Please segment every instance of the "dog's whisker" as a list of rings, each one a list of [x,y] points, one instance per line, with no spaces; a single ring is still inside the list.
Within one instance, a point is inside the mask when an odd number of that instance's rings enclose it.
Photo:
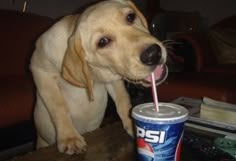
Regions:
[[[177,44],[183,44],[181,42],[173,40],[165,40],[161,42],[166,46]]]
[[[167,51],[167,52],[172,51],[176,50],[173,48],[174,47],[169,45],[169,46],[166,45],[165,47]]]
[[[165,40],[161,42],[164,44],[172,44],[177,42],[174,40]]]
[[[167,43],[163,43],[164,45],[168,45],[179,44],[183,44],[180,42],[169,42]]]
[[[165,39],[167,40],[163,40],[162,43],[171,42],[176,41],[171,39]]]
[[[174,49],[173,46],[167,45],[164,47],[168,50],[169,49]]]
[[[166,52],[168,53],[167,56],[174,55],[175,53],[176,52],[169,50],[171,51]]]
[[[175,50],[167,50],[167,55],[174,54],[175,54]]]
[[[179,45],[183,44],[180,42],[168,42],[170,43],[165,43],[164,45],[167,51],[168,52],[172,51],[173,53],[175,50],[175,49],[173,45],[179,44]]]

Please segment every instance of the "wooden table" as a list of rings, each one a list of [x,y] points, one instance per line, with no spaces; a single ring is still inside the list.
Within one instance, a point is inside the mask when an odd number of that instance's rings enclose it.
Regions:
[[[83,154],[79,155],[72,155],[72,156],[64,154],[58,152],[56,145],[50,146],[51,147],[41,149],[37,151],[31,152],[25,155],[16,157],[10,160],[13,161],[133,161],[135,157],[134,140],[131,139],[123,128],[120,122],[118,122],[111,125],[106,125],[106,126],[95,131],[84,135],[88,145],[87,152]]]
[[[51,147],[41,149],[37,151],[31,152],[22,156],[18,156],[10,160],[13,161],[136,161],[135,156],[136,147],[135,146],[135,142],[126,132],[123,128],[122,124],[120,122],[116,122],[94,131],[86,134],[84,136],[88,144],[88,148],[86,153],[78,155],[72,155],[72,156],[64,154],[58,152],[56,145],[50,146]],[[187,148],[182,147],[181,161],[199,161],[193,158],[190,152],[187,149]]]

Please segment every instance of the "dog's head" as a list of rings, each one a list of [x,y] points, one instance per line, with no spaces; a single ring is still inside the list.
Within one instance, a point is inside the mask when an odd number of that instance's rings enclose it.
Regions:
[[[131,1],[125,0],[110,0],[101,2],[90,7],[83,12],[79,18],[74,31],[69,41],[68,49],[67,49],[63,65],[63,77],[76,85],[87,87],[91,93],[91,86],[92,80],[103,82],[110,82],[115,80],[124,78],[125,79],[137,82],[137,81],[141,82],[159,65],[165,63],[166,59],[166,51],[162,43],[149,34],[147,22],[144,17]]]

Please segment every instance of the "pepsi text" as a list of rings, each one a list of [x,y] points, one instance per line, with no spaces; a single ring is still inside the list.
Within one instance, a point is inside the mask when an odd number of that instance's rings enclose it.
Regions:
[[[137,126],[136,125],[137,131],[137,137],[145,138],[144,139],[145,141],[151,143],[156,143],[163,144],[165,141],[166,136],[166,132],[164,131],[160,131],[146,130]]]

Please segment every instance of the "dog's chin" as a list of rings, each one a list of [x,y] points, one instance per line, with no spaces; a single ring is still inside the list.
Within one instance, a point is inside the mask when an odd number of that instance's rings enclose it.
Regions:
[[[133,84],[140,84],[145,87],[150,87],[151,85],[151,81],[146,78],[148,77],[145,77],[140,79],[136,79],[139,77],[134,78],[126,77],[124,77],[124,80]],[[167,79],[168,71],[168,67],[165,65],[163,65],[163,70],[158,79],[155,80],[155,84],[158,85],[165,81],[166,77]],[[152,73],[148,74],[151,75],[151,74]]]

